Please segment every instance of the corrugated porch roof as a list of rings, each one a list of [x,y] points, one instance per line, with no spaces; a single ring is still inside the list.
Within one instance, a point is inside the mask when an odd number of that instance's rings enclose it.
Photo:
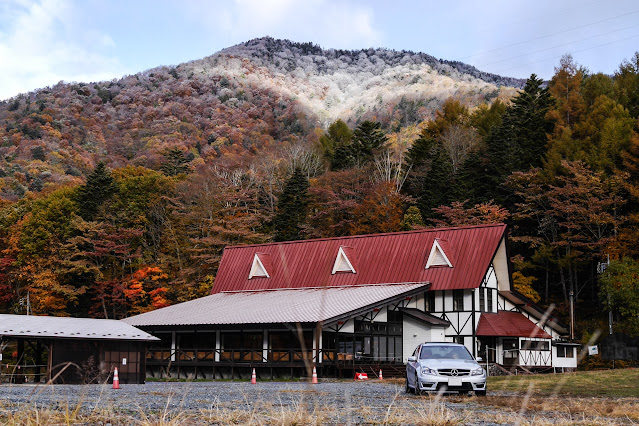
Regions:
[[[326,323],[351,316],[355,316],[367,309],[380,307],[393,301],[412,296],[427,289],[429,283],[404,283],[400,284],[375,285],[251,291],[217,293],[212,295],[138,315],[122,320],[134,326],[218,325],[281,323],[309,323],[322,322]]]

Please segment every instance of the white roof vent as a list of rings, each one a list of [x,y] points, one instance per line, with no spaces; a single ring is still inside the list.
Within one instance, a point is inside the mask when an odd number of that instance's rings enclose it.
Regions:
[[[354,261],[354,248],[345,246],[340,246],[334,265],[332,270],[332,274],[336,274],[338,272],[344,272],[357,273],[351,260],[352,258]],[[349,259],[349,255],[351,255],[351,259]]]
[[[255,253],[253,261],[249,275],[249,279],[256,278],[270,278],[270,274],[267,272],[270,268],[270,255],[263,253]]]
[[[445,252],[443,246],[448,246],[447,241],[443,240],[435,239],[432,247],[430,253],[425,269],[429,269],[431,267],[443,266],[448,267],[453,267],[453,266]]]

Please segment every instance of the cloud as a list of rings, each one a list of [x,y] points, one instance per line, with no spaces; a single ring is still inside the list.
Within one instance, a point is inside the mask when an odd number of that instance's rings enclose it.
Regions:
[[[284,38],[300,42],[314,42],[328,48],[360,48],[378,46],[382,39],[382,34],[374,26],[374,12],[370,8],[344,2],[335,2],[327,0],[273,0],[269,1],[257,0],[233,0],[222,5],[217,1],[213,7],[210,2],[190,3],[190,16],[201,24],[209,27],[212,37],[219,38],[220,31],[236,42],[245,41],[250,39],[267,35],[278,38]]]
[[[22,0],[11,0],[2,6],[0,24],[0,99],[5,99],[20,93],[55,84],[59,81],[97,81],[110,79],[125,74],[126,70],[110,52],[114,50],[115,44],[110,35],[77,25],[81,20],[75,19],[73,9],[67,0],[41,0],[29,2]]]

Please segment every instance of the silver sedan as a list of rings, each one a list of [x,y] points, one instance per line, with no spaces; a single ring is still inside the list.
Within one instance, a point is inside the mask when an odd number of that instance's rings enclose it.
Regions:
[[[464,345],[452,343],[422,343],[415,350],[412,356],[408,357],[406,369],[406,392],[413,392],[419,394],[425,391],[448,391],[467,392],[474,391],[477,396],[486,396],[486,383],[487,379],[486,372],[473,357]]]

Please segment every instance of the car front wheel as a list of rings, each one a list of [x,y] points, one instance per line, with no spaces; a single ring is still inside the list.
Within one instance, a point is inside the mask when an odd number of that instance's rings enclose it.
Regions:
[[[484,390],[482,391],[475,391],[475,395],[478,396],[486,396],[486,392],[488,391]]]
[[[411,389],[409,385],[408,375],[407,377],[406,375],[405,386],[405,393],[411,393]]]
[[[422,395],[422,392],[420,388],[419,381],[417,374],[415,376],[415,386],[414,390],[416,395]]]

